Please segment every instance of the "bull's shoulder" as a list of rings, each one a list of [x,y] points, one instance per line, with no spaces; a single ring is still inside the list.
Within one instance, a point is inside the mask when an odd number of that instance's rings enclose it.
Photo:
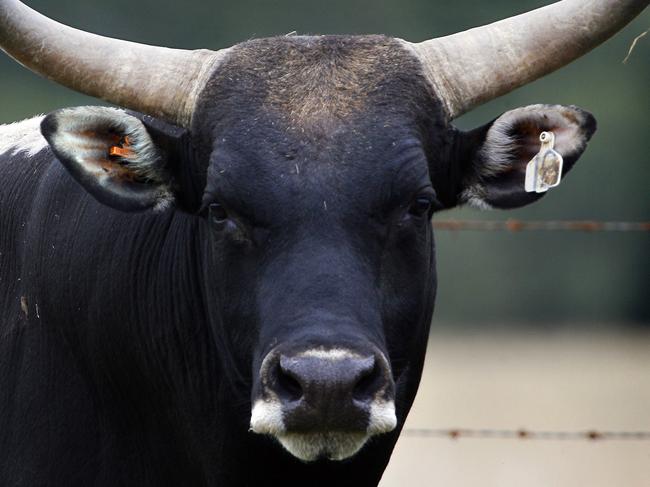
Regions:
[[[48,146],[47,142],[40,132],[40,125],[43,115],[18,122],[2,125],[0,125],[0,157],[5,158],[15,156],[24,152],[27,156],[33,156],[39,153]]]
[[[40,115],[33,118],[0,126],[0,180],[2,184],[0,191],[0,210],[6,215],[8,211],[27,211],[28,203],[36,196],[34,191],[38,186],[45,172],[54,160],[54,156],[46,140],[41,133],[40,124],[44,117]]]

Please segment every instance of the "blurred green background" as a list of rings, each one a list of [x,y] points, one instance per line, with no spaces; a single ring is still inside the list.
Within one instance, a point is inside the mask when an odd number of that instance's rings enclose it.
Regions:
[[[442,232],[437,231],[439,286],[435,326],[467,327],[534,326],[546,328],[571,327],[650,327],[650,234],[646,233]],[[650,35],[640,39],[627,64],[622,63],[634,38],[650,27],[650,9],[610,41],[564,69],[474,110],[455,122],[461,129],[483,124],[509,108],[536,103],[576,104],[594,113],[600,127],[581,160],[563,184],[534,206],[510,212],[482,212],[468,208],[441,213],[436,218],[501,219],[545,219],[650,220],[650,111]],[[30,6],[61,22],[96,33],[151,44],[188,48],[222,48],[250,38],[287,34],[383,33],[415,41],[448,34],[536,8],[551,2],[535,0],[450,1],[414,0],[236,0],[205,1],[139,0],[70,0],[66,1],[28,0]],[[18,120],[61,107],[100,103],[35,76],[5,56],[0,54],[0,123]]]

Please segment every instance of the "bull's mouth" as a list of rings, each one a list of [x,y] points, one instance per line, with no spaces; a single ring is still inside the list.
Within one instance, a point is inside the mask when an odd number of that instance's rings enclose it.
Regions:
[[[299,432],[287,430],[285,424],[280,403],[273,399],[267,400],[257,400],[253,407],[250,426],[252,432],[272,436],[293,456],[305,462],[311,462],[322,459],[337,461],[345,460],[355,455],[366,443],[372,436],[392,431],[397,425],[394,401],[379,400],[374,402],[370,408],[367,428],[363,431],[335,431]]]

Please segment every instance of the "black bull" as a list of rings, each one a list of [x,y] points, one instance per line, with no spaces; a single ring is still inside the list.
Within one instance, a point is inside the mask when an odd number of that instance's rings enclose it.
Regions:
[[[583,151],[595,128],[593,116],[575,107],[536,105],[514,110],[471,132],[460,132],[446,121],[441,102],[423,76],[420,62],[398,42],[386,37],[329,37],[256,40],[235,47],[201,93],[190,128],[182,129],[140,113],[104,108],[64,109],[39,121],[44,140],[34,133],[35,121],[0,130],[0,481],[10,485],[377,485],[416,393],[422,369],[436,286],[434,243],[430,220],[434,212],[466,202],[480,207],[513,208],[535,201],[541,195],[524,191],[525,165],[538,151],[541,131],[554,131],[566,174]]]

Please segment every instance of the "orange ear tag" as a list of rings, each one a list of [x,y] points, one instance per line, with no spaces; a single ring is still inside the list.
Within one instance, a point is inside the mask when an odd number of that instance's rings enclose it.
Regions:
[[[127,157],[133,152],[128,149],[123,148],[116,146],[112,146],[109,150],[109,155],[112,156]]]
[[[525,190],[528,192],[534,192],[539,193],[546,192],[549,188],[554,187],[560,184],[562,172],[563,160],[562,156],[553,148],[555,139],[553,132],[545,132],[540,133],[540,138],[541,146],[539,151],[531,161],[527,164],[525,180]]]
[[[114,156],[127,158],[132,156],[133,152],[130,148],[130,142],[129,137],[125,137],[121,140],[121,144],[118,146],[111,146],[109,149],[109,156]]]

